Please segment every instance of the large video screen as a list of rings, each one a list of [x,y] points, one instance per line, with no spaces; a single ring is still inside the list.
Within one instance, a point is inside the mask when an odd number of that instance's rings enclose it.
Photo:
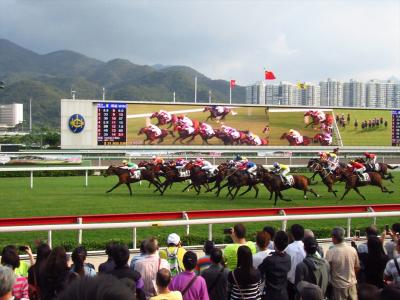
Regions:
[[[393,113],[389,110],[355,109],[286,108],[257,106],[199,105],[137,103],[97,103],[97,145],[119,145],[123,146],[142,145],[210,145],[283,146],[336,146],[384,146],[399,145],[395,135],[398,131],[395,119],[400,119],[400,114]]]

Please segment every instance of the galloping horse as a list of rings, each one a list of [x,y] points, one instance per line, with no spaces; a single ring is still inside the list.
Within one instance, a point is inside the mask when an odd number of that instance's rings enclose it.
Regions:
[[[166,129],[161,129],[161,135],[159,135],[157,136],[152,130],[147,127],[144,127],[139,130],[138,135],[144,134],[146,135],[146,139],[143,140],[143,144],[145,144],[147,140],[148,142],[149,140],[149,144],[151,144],[156,140],[158,139],[158,144],[163,142],[165,137],[168,135],[169,131]]]
[[[130,184],[133,183],[138,182],[142,180],[146,180],[150,182],[150,184],[152,184],[161,192],[159,183],[155,180],[155,177],[154,172],[145,169],[141,170],[141,174],[140,178],[132,178],[130,172],[130,170],[117,167],[113,166],[109,166],[109,168],[105,171],[104,176],[105,177],[106,177],[110,175],[117,175],[119,179],[118,183],[105,193],[109,193],[122,184],[126,184],[129,190],[130,194],[130,196],[132,196],[132,192]]]
[[[303,136],[303,142],[301,143],[297,143],[295,139],[290,135],[285,132],[285,134],[284,132],[280,138],[281,140],[286,139],[288,140],[290,146],[305,146],[309,145],[312,141],[312,139],[306,136]]]
[[[178,170],[175,166],[170,166],[165,165],[161,166],[161,170],[164,174],[165,176],[165,180],[160,186],[160,190],[162,196],[169,185],[171,189],[173,183],[178,182],[182,182],[190,179],[190,176],[180,176],[180,174]]]
[[[258,197],[259,189],[256,185],[260,182],[259,181],[248,173],[248,172],[243,170],[233,169],[234,170],[230,170],[230,174],[226,175],[227,183],[221,187],[218,191],[218,196],[220,191],[226,187],[228,187],[228,192],[226,196],[226,197],[231,196],[231,200],[234,200],[238,193],[242,186],[248,186],[248,189],[240,194],[238,195],[241,196],[249,192],[253,187],[256,191],[255,199],[256,198]],[[236,187],[236,191],[233,195],[232,192]]]
[[[167,120],[164,115],[159,113],[160,112],[154,112],[150,117],[150,119],[155,118],[157,118],[158,122],[156,125],[157,126],[169,124],[170,125],[166,128],[170,128],[173,125],[177,123],[177,117],[175,114],[171,114],[171,120]]]
[[[209,111],[210,113],[210,114],[205,121],[207,122],[210,118],[212,120],[217,119],[220,121],[224,120],[227,115],[232,111],[230,108],[226,107],[224,107],[224,109],[222,113],[220,113],[211,106],[205,106],[203,110],[203,112],[205,112]]]
[[[350,171],[340,169],[339,172],[346,182],[345,191],[343,195],[340,200],[343,200],[346,194],[352,189],[354,189],[365,201],[366,199],[360,192],[358,188],[362,186],[371,185],[379,187],[383,193],[393,193],[393,191],[389,191],[382,183],[382,177],[379,173],[375,172],[371,172],[365,173],[369,175],[370,180],[368,181],[360,181],[359,177],[352,172]]]
[[[275,200],[274,205],[275,207],[279,196],[281,200],[287,201],[291,201],[291,200],[283,198],[281,191],[291,188],[295,188],[304,192],[304,199],[307,199],[307,192],[311,192],[313,194],[317,197],[321,197],[313,189],[308,187],[310,183],[309,179],[305,176],[301,175],[293,175],[294,184],[291,186],[284,183],[279,175],[272,174],[269,171],[259,167],[259,174],[261,182],[267,187],[267,185],[271,187],[272,193],[275,193]]]
[[[392,166],[388,164],[384,163],[378,163],[378,171],[375,166],[376,165],[366,164],[364,159],[362,158],[358,158],[354,160],[365,165],[366,169],[366,172],[377,172],[381,175],[383,179],[388,180],[390,180],[393,184],[393,176],[392,174],[388,172],[388,169],[392,170],[398,168],[398,166]]]
[[[335,182],[340,181],[340,176],[336,176],[336,174],[334,174],[328,171],[324,165],[320,160],[316,159],[311,159],[308,163],[307,168],[311,169],[314,173],[312,177],[313,179],[317,173],[321,178],[323,183],[328,187],[328,192],[332,192],[337,198],[337,190],[333,190],[332,188]]]
[[[197,193],[198,196],[203,185],[206,189],[206,191],[209,191],[210,189],[208,184],[213,182],[216,180],[216,176],[208,177],[206,171],[201,169],[201,167],[197,166],[191,161],[185,165],[184,169],[190,171],[190,177],[191,183],[187,186],[186,186],[182,192],[186,191],[186,190],[192,186],[193,186]]]
[[[181,144],[182,144],[184,140],[190,138],[186,143],[188,144],[189,143],[194,140],[194,139],[198,134],[199,136],[199,129],[197,128],[196,127],[192,133],[187,132],[189,131],[183,127],[179,125],[176,125],[174,129],[174,131],[177,131],[179,136],[173,141],[173,145],[174,144],[179,140]]]
[[[313,137],[313,139],[314,143],[319,142],[321,146],[330,146],[331,144],[332,143],[328,140],[324,138],[323,134],[319,133],[317,134]]]
[[[320,120],[317,116],[313,114],[309,111],[307,111],[304,115],[304,116],[309,118],[310,117],[312,118],[312,122],[310,122],[305,126],[307,127],[311,125],[316,126],[320,124],[324,124],[329,127],[331,127],[334,121],[334,116],[333,118],[332,114],[325,114],[325,119],[322,123]]]

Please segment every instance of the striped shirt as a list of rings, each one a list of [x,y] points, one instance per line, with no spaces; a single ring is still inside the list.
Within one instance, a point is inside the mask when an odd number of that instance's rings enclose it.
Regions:
[[[241,270],[236,269],[230,272],[228,276],[228,288],[229,300],[261,300],[261,295],[260,291],[261,277],[259,271],[256,269],[254,269],[249,272],[241,272]]]
[[[198,259],[196,267],[196,273],[199,274],[204,270],[208,268],[209,268],[212,263],[209,255],[206,255]]]
[[[12,295],[16,298],[28,298],[29,300],[28,287],[28,280],[24,277],[18,276],[16,279],[14,284],[12,288]]]

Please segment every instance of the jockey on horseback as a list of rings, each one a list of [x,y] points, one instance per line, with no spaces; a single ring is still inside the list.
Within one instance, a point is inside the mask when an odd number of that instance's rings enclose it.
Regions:
[[[162,132],[160,128],[153,124],[150,124],[148,127],[148,128],[155,136],[156,137],[161,136],[162,134]]]
[[[221,106],[213,106],[211,109],[213,110],[214,114],[218,116],[219,115],[223,114],[225,109],[225,107]]]
[[[233,128],[225,125],[222,125],[221,128],[224,133],[233,138],[236,139],[240,138],[240,132]]]
[[[200,167],[201,167],[202,170],[206,171],[207,176],[209,176],[213,175],[216,169],[216,167],[214,166],[208,161],[202,158],[196,158],[194,165]]]
[[[303,137],[298,131],[291,129],[290,128],[288,135],[292,137],[295,140],[296,144],[300,144],[303,143]]]
[[[118,168],[125,169],[129,170],[131,176],[134,175],[135,171],[139,168],[137,164],[132,162],[128,162],[127,160],[123,160],[122,162],[123,164],[122,166],[118,166],[120,167]]]
[[[186,116],[184,115],[180,115],[179,117],[178,115],[179,123],[183,126],[188,126],[193,127],[194,125],[192,120]]]
[[[164,110],[160,110],[158,114],[168,123],[169,122],[172,120],[172,117],[170,113]]]
[[[248,135],[248,138],[252,144],[258,146],[262,145],[262,141],[259,136],[250,132]]]
[[[323,140],[326,141],[327,144],[330,145],[332,144],[333,139],[332,134],[328,132],[324,132],[322,135]]]
[[[246,160],[248,159],[246,158],[243,162],[239,168],[239,169],[244,170],[249,174],[252,179],[255,179],[256,177],[257,166],[254,162]]]
[[[366,162],[365,163],[370,165],[373,171],[374,169],[375,171],[375,166],[377,158],[377,155],[372,153],[365,152],[364,155],[366,159]]]
[[[362,175],[366,170],[365,166],[361,163],[357,162],[353,160],[348,164],[348,166],[352,172],[358,176],[359,180],[363,181],[363,177]]]
[[[320,110],[315,110],[317,111],[313,111],[312,114],[314,116],[318,119],[320,123],[324,122],[326,120],[326,116],[324,112]]]
[[[279,162],[274,162],[273,166],[274,168],[273,173],[277,174],[278,172],[281,179],[284,184],[289,184],[288,178],[286,177],[290,170],[289,166],[282,164],[277,163]]]
[[[193,134],[195,130],[194,127],[184,124],[182,126],[181,124],[181,129],[186,131],[188,135],[189,135]]]
[[[164,164],[164,162],[165,162],[163,158],[155,155],[153,156],[152,157],[152,161],[154,165],[160,164]]]
[[[207,136],[211,136],[215,133],[211,125],[208,124],[203,122],[204,123],[201,123],[200,127],[200,131],[203,135]]]

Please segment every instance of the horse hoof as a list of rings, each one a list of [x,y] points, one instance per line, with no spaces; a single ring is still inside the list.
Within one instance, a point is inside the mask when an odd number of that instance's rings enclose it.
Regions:
[[[318,193],[317,196],[317,198],[320,198],[321,197]]]
[[[304,196],[304,199],[307,199],[307,196]]]

